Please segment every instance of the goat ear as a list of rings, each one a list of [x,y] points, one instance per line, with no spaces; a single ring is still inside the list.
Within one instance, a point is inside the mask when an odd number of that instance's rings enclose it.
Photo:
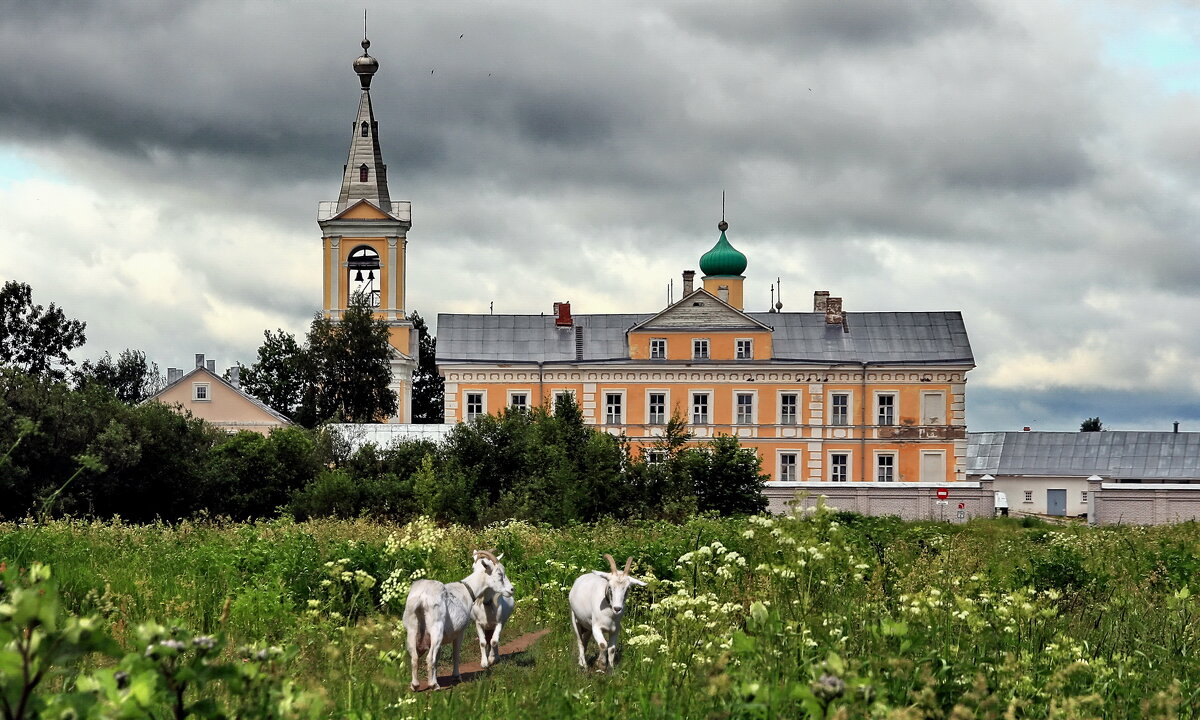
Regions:
[[[491,574],[494,568],[493,564],[486,558],[481,557],[480,562],[484,569],[487,574]]]
[[[629,582],[633,584],[642,587],[646,587],[647,583],[641,580],[630,577]]]
[[[610,573],[599,571],[594,570],[590,572],[594,575],[601,577],[607,580],[611,577]]]
[[[504,556],[504,553],[501,553],[495,557],[497,557],[497,560],[502,560]]]

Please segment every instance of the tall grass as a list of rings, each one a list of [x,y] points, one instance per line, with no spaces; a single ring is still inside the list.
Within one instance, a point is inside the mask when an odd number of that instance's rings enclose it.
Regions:
[[[792,518],[694,519],[686,523],[592,524],[553,530],[508,522],[479,530],[418,522],[404,527],[349,521],[238,523],[201,522],[143,526],[75,521],[0,526],[0,557],[11,564],[49,563],[70,611],[105,616],[119,642],[131,645],[136,624],[156,619],[230,637],[230,645],[259,640],[300,649],[287,670],[300,685],[322,694],[337,717],[662,717],[839,717],[968,718],[1200,717],[1200,606],[1192,593],[1200,576],[1200,525],[1147,528],[1025,527],[1012,520],[978,521],[956,526],[869,518],[822,510]],[[399,616],[408,584],[417,576],[456,580],[468,572],[472,548],[500,549],[520,601],[504,640],[547,626],[553,630],[528,652],[509,658],[471,682],[436,693],[411,694]],[[634,574],[651,582],[629,595],[621,662],[611,676],[579,670],[567,617],[566,591],[578,573],[601,566],[603,552],[634,557]],[[473,634],[464,645],[464,659],[478,659]]]

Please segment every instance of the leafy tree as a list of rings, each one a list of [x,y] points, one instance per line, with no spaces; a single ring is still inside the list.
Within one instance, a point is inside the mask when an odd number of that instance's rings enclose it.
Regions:
[[[68,355],[70,351],[83,345],[85,341],[85,322],[67,318],[62,310],[51,303],[48,309],[32,303],[32,292],[29,284],[7,281],[0,290],[0,365],[12,367],[34,376],[62,380],[66,378],[68,369],[76,364]]]
[[[761,472],[761,459],[754,450],[741,447],[736,438],[730,435],[719,435],[701,448],[693,448],[685,451],[684,465],[688,469],[697,503],[697,509],[702,512],[711,511],[724,516],[735,515],[749,515],[764,511],[767,507],[767,500],[763,493],[763,486],[769,476]]]
[[[1085,419],[1081,424],[1080,429],[1081,432],[1098,432],[1103,430],[1101,419],[1098,417],[1093,417]]]
[[[97,362],[86,361],[73,373],[77,386],[94,383],[107,387],[123,402],[130,404],[136,404],[155,394],[165,386],[165,381],[156,363],[149,363],[144,352],[128,349],[121,352],[115,361],[107,351]]]
[[[355,295],[338,323],[319,316],[312,323],[307,337],[317,401],[316,406],[319,420],[335,419],[353,423],[380,422],[397,413],[397,397],[391,386],[391,362],[393,351],[386,322],[375,317],[373,309],[363,295]]]
[[[444,419],[444,381],[436,368],[436,338],[430,334],[426,322],[415,310],[408,318],[413,323],[415,331],[419,333],[419,348],[418,369],[413,373],[412,388],[412,422],[417,423],[442,423]]]
[[[256,397],[275,410],[306,426],[312,426],[315,413],[312,392],[313,386],[309,355],[292,334],[280,329],[275,333],[264,331],[264,342],[258,349],[256,362],[251,366],[242,368],[240,378],[242,389]]]
[[[312,427],[330,420],[346,422],[378,422],[396,414],[396,397],[390,386],[392,350],[386,321],[377,319],[364,296],[356,295],[340,320],[335,322],[318,314],[313,320],[302,347],[291,334],[264,332],[265,341],[258,351],[258,361],[245,370],[242,385],[245,390],[304,427]]]

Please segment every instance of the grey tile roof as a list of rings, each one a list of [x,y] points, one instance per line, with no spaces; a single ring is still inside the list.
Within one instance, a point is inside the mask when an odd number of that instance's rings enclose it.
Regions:
[[[973,357],[963,320],[959,312],[885,312],[881,313],[846,313],[848,333],[839,326],[826,326],[823,313],[748,313],[751,317],[774,328],[773,343],[775,360],[806,361],[821,363],[859,362],[918,363],[973,363]],[[437,362],[576,362],[575,328],[557,328],[554,315],[503,315],[439,314],[437,329]],[[575,325],[582,330],[583,362],[628,360],[625,332],[634,325],[650,318],[653,314],[598,314],[574,316]]]
[[[1106,431],[1102,432],[1001,432],[968,434],[967,469],[968,474],[1072,476],[1099,475],[1107,479],[1158,479],[1165,480],[1200,479],[1200,433]]]

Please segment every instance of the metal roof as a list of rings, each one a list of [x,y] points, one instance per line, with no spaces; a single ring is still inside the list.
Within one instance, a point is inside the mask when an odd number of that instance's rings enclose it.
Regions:
[[[849,333],[839,325],[826,325],[824,313],[761,313],[746,314],[773,329],[774,360],[826,363],[865,362],[882,363],[945,363],[974,364],[973,356],[960,312],[885,312],[845,313]],[[554,315],[439,314],[437,329],[437,362],[583,362],[628,361],[626,330],[654,316],[650,314],[598,314],[573,316],[574,327],[556,327]],[[576,329],[582,341],[582,358],[576,355]]]
[[[1200,479],[1200,432],[1180,432],[1103,431],[1099,432],[997,432],[968,434],[967,474],[1051,476],[1082,476],[1099,475],[1106,478],[1129,479]]]

